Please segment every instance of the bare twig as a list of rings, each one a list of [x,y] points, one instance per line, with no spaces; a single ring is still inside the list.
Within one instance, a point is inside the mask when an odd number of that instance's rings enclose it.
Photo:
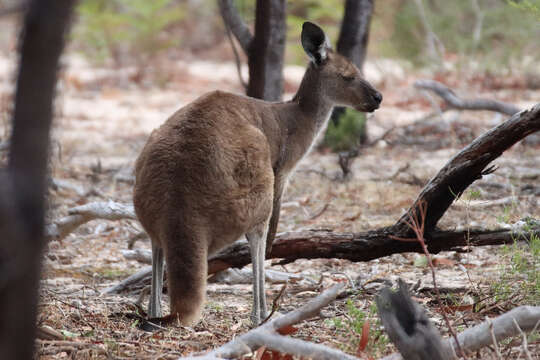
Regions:
[[[522,331],[519,325],[515,319],[513,319],[514,323],[514,324],[521,335],[522,339],[522,349],[525,354],[527,360],[532,360],[532,357],[528,349],[528,343],[526,334]]]
[[[442,83],[432,80],[417,80],[414,84],[415,87],[419,89],[428,90],[433,92],[444,100],[452,108],[463,110],[485,110],[497,112],[509,115],[513,115],[521,110],[519,108],[511,104],[495,100],[487,99],[464,99],[456,95],[452,90]]]
[[[184,360],[191,359],[195,360],[226,359],[238,358],[249,353],[251,353],[263,346],[270,349],[300,357],[314,359],[334,359],[359,360],[354,357],[334,349],[300,340],[278,335],[278,330],[295,324],[315,316],[319,313],[321,309],[327,305],[335,299],[344,286],[343,284],[337,284],[300,308],[285,315],[260,326],[214,350],[204,355],[189,357],[180,359]]]
[[[502,360],[502,356],[500,352],[499,346],[494,332],[493,324],[489,318],[487,318],[486,321],[488,323],[489,331],[491,338],[492,343],[494,347],[495,353],[497,357],[498,360]]]

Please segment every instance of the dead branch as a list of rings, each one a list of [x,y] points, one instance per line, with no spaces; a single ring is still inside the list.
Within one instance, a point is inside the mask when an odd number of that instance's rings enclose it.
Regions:
[[[97,219],[115,220],[128,219],[136,219],[135,213],[132,204],[123,204],[111,201],[106,202],[96,202],[90,203],[73,208],[68,211],[68,216],[61,218],[46,226],[45,232],[47,240],[61,240],[78,227],[87,222]]]
[[[341,359],[358,360],[357,358],[334,349],[329,348],[325,346],[283,336],[279,335],[278,330],[291,326],[300,322],[318,315],[321,309],[327,305],[335,299],[344,286],[343,284],[337,284],[298,309],[264,324],[258,327],[214,350],[204,355],[182,358],[184,360],[190,359],[195,360],[226,359],[239,358],[244,355],[251,353],[263,346],[269,349],[304,358],[317,359]]]
[[[218,3],[221,15],[224,21],[225,25],[232,33],[239,43],[245,53],[245,54],[249,54],[250,47],[253,39],[253,35],[251,33],[249,28],[242,19],[235,6],[233,0],[219,0]]]
[[[293,262],[297,259],[336,258],[345,259],[356,262],[367,261],[398,253],[411,252],[423,253],[422,248],[417,242],[404,242],[393,240],[390,236],[395,234],[388,229],[380,229],[374,231],[358,233],[338,233],[326,231],[313,231],[291,232],[278,235],[273,245],[269,258],[280,258],[282,264]],[[434,231],[425,234],[428,250],[433,254],[468,246],[477,246],[511,244],[517,239],[529,240],[532,235],[540,236],[540,225],[535,225],[529,233],[524,231],[527,226],[523,225],[512,229],[484,230],[458,231]],[[209,259],[208,265],[209,273],[214,273],[230,267],[241,267],[250,263],[249,245],[241,244],[235,244]]]
[[[414,84],[415,87],[419,89],[428,90],[433,92],[440,97],[452,108],[463,110],[485,110],[497,112],[509,115],[513,115],[521,110],[519,108],[511,104],[495,100],[487,99],[464,99],[456,95],[452,89],[441,83],[433,80],[417,80]]]
[[[522,332],[530,332],[540,320],[540,306],[520,306],[510,311],[491,320],[496,340],[499,341],[522,334],[514,323],[514,319],[518,324]],[[489,323],[487,321],[464,331],[458,335],[458,339],[462,347],[467,351],[475,351],[492,343],[489,327]],[[453,346],[453,342],[449,338],[446,343]]]
[[[448,338],[441,341],[439,333],[430,322],[422,308],[411,299],[405,285],[400,282],[400,288],[396,294],[387,288],[383,290],[376,300],[380,318],[390,338],[402,354],[393,354],[383,358],[382,360],[415,359],[438,359],[443,360],[456,358],[455,351],[456,344],[454,338]],[[540,306],[520,306],[496,318],[487,321],[464,331],[457,336],[458,341],[464,351],[471,352],[493,344],[492,335],[496,342],[534,330],[535,326],[540,320]]]
[[[494,171],[495,167],[486,168],[490,163],[501,155],[505,151],[517,142],[540,129],[540,103],[529,109],[515,114],[508,120],[480,136],[451,159],[429,182],[423,189],[411,207],[392,228],[396,234],[405,234],[411,231],[405,223],[409,216],[408,214],[414,211],[418,214],[419,205],[423,202],[427,203],[426,232],[431,232],[449,207],[463,192],[473,182]]]

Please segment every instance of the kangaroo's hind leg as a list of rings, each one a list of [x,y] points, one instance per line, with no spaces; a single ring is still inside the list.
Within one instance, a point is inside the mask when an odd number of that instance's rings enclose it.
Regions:
[[[152,242],[152,268],[151,291],[151,295],[150,299],[149,304],[148,314],[150,318],[157,318],[162,316],[161,305],[163,287],[164,265],[164,260],[163,249],[158,245]]]
[[[261,321],[267,317],[267,309],[265,293],[265,275],[264,266],[266,243],[265,245],[268,229],[268,220],[258,225],[247,233],[246,232],[246,237],[250,245],[250,249],[253,269],[253,305],[251,319],[253,326],[259,325]]]

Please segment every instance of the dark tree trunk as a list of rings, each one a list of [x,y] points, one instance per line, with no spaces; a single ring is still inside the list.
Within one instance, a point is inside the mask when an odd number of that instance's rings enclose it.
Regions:
[[[64,43],[64,34],[68,26],[69,18],[74,2],[73,0],[35,0],[29,2],[20,44],[20,61],[13,119],[13,128],[8,168],[0,170],[0,355],[6,359],[32,359],[33,355],[38,293],[42,252],[44,244],[44,217],[45,209],[44,200],[50,127],[52,118],[52,109],[58,62]]]
[[[369,37],[370,25],[374,4],[374,0],[347,0],[345,4],[345,9],[340,31],[339,38],[337,44],[337,52],[348,58],[362,71],[366,55]],[[345,112],[345,108],[341,107],[334,108],[332,116],[332,120],[337,126],[339,117]],[[359,140],[361,144],[368,140],[364,130],[364,135]]]
[[[350,59],[361,71],[365,60],[369,36],[370,26],[374,3],[374,0],[347,0],[345,6],[345,10],[342,22],[339,38],[337,44],[337,52]]]
[[[249,80],[247,94],[249,96],[270,101],[276,101],[281,100],[283,89],[283,78],[282,73],[284,56],[286,33],[286,0],[258,0],[256,7],[255,34],[248,53],[249,75]]]

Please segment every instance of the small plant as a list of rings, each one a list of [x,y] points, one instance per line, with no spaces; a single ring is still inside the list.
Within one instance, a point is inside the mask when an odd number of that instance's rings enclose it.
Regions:
[[[334,152],[354,150],[362,141],[362,140],[366,135],[366,115],[351,109],[346,109],[342,115],[336,121],[330,120],[324,139],[324,145],[328,147]]]
[[[540,237],[531,232],[530,241],[523,243],[515,243],[511,245],[506,245],[502,247],[502,254],[508,260],[506,264],[502,265],[501,274],[503,274],[499,280],[493,283],[491,287],[497,301],[505,301],[515,294],[520,294],[522,297],[522,302],[533,305],[540,305]]]
[[[353,339],[347,345],[347,351],[356,353],[363,334],[366,321],[368,321],[369,339],[365,351],[371,355],[381,354],[386,348],[389,343],[389,339],[381,329],[381,323],[377,316],[377,310],[375,302],[372,304],[367,312],[357,307],[352,299],[347,299],[344,318],[338,317],[333,319],[332,321],[335,328],[346,333],[345,335]]]

